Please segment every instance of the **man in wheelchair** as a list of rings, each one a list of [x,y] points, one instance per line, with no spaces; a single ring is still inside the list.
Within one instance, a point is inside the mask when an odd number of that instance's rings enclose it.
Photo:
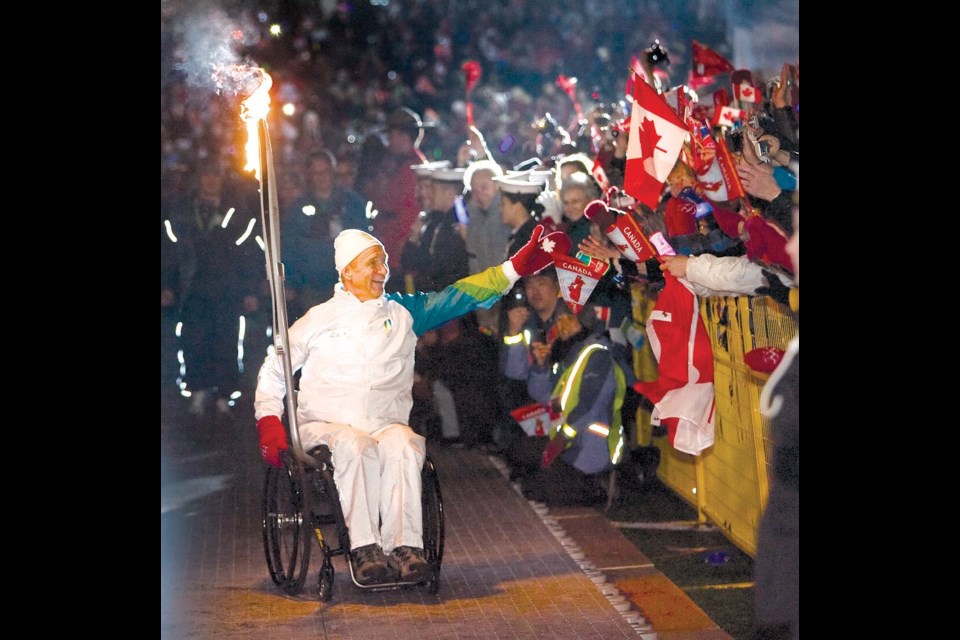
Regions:
[[[425,439],[407,426],[412,405],[415,345],[419,335],[478,308],[490,308],[521,276],[530,275],[552,264],[551,253],[567,254],[571,241],[562,231],[543,235],[543,226],[537,226],[528,242],[504,263],[457,281],[438,292],[384,295],[384,286],[389,276],[388,257],[380,240],[365,232],[349,228],[340,233],[334,242],[335,264],[339,277],[332,299],[313,307],[289,328],[289,352],[293,370],[302,372],[296,405],[300,439],[305,451],[322,444],[331,449],[334,477],[349,537],[355,579],[362,585],[380,584],[394,577],[403,580],[424,580],[430,568],[424,557],[421,494],[421,471],[426,456]],[[260,369],[255,399],[255,411],[262,455],[268,463],[280,467],[280,452],[288,447],[286,430],[281,420],[286,390],[282,362],[271,352]]]

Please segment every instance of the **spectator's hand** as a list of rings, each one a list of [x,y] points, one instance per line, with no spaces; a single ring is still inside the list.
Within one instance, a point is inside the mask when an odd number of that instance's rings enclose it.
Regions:
[[[530,240],[509,259],[516,273],[522,277],[532,275],[551,265],[553,261],[551,253],[566,254],[570,251],[571,243],[569,238],[563,231],[555,231],[543,236],[544,225],[537,225],[533,230]]]
[[[751,165],[755,165],[762,164],[760,159],[757,155],[755,147],[756,137],[754,132],[748,127],[743,129],[742,138],[741,155],[744,163]]]
[[[543,218],[547,218],[556,224],[560,224],[563,214],[562,205],[556,192],[547,188],[538,195],[536,200],[544,209]]]
[[[174,299],[174,295],[171,289],[165,288],[161,290],[161,308],[167,308],[173,305]]]
[[[697,152],[699,156],[701,161],[704,165],[708,165],[713,162],[713,161],[716,156],[716,147],[697,146],[696,152]]]
[[[686,267],[690,256],[677,255],[675,256],[662,256],[663,260],[659,267],[661,271],[668,271],[674,276],[678,278],[686,278]]]
[[[793,73],[793,67],[789,63],[785,63],[782,68],[779,80],[779,84],[775,86],[774,90],[771,96],[771,100],[775,108],[782,108],[790,105],[790,92]]]
[[[265,461],[279,469],[282,465],[279,452],[288,448],[286,436],[286,430],[279,417],[272,415],[268,415],[257,421],[257,425],[259,436],[261,453]]]
[[[550,354],[552,345],[544,342],[536,341],[531,343],[531,350],[536,363],[538,367],[544,367]]]
[[[246,295],[243,300],[243,308],[245,312],[250,313],[256,313],[259,309],[259,300],[256,296],[250,295]]]
[[[773,167],[763,164],[757,165],[741,164],[736,167],[744,188],[750,195],[767,201],[771,201],[779,195],[781,190],[772,174]]]
[[[508,328],[506,335],[515,335],[519,333],[530,317],[530,310],[524,305],[514,307],[507,312]]]
[[[592,236],[588,235],[585,239],[578,244],[578,249],[585,254],[605,261],[611,259],[620,258],[620,251],[614,246],[609,246],[599,241]]]
[[[767,283],[766,287],[759,287],[755,290],[756,295],[766,295],[786,306],[790,306],[789,298],[790,292],[790,288],[784,285],[778,276],[774,273],[763,268],[761,271]]]

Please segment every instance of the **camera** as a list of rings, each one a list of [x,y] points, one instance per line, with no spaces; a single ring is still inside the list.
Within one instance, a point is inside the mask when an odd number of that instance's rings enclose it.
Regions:
[[[754,147],[758,158],[764,161],[768,161],[767,157],[769,153],[770,149],[770,142],[765,140],[759,140],[754,143]]]
[[[655,39],[653,43],[645,51],[648,61],[652,66],[660,63],[669,64],[668,52],[659,39]]]

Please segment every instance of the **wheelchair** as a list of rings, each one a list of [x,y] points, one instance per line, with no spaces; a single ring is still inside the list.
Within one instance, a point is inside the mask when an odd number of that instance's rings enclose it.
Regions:
[[[395,579],[380,584],[362,585],[357,582],[350,556],[350,542],[333,476],[331,453],[327,446],[321,445],[310,450],[307,455],[317,464],[309,464],[296,459],[289,449],[281,453],[283,468],[268,467],[264,489],[262,529],[265,555],[270,576],[274,583],[290,595],[297,595],[303,590],[309,570],[313,538],[318,544],[322,558],[319,573],[319,596],[322,602],[331,600],[335,574],[332,558],[345,555],[353,584],[362,590],[379,591],[425,584],[430,594],[436,594],[440,586],[440,572],[444,548],[445,523],[438,475],[429,454],[425,459],[421,474],[422,481],[423,545],[425,558],[430,566],[429,577],[418,581]]]

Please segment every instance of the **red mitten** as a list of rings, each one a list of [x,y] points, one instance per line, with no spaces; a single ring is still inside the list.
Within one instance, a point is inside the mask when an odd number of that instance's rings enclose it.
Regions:
[[[775,370],[781,361],[784,355],[784,350],[770,346],[754,349],[744,354],[744,361],[754,371],[765,373],[770,373]]]
[[[597,224],[604,233],[615,224],[617,215],[616,210],[611,210],[603,200],[593,200],[587,204],[584,210],[584,214],[587,219]]]
[[[749,217],[743,225],[750,238],[745,242],[748,258],[752,260],[761,260],[768,263],[780,266],[792,273],[793,269],[792,261],[786,250],[787,239],[785,234],[760,215]]]
[[[551,466],[554,461],[565,449],[568,443],[565,437],[561,434],[556,434],[543,451],[541,463],[541,467],[545,469]]]
[[[571,242],[568,236],[562,231],[555,231],[544,236],[544,225],[537,225],[533,230],[530,240],[513,255],[509,259],[518,275],[522,277],[532,275],[553,264],[551,253],[567,254],[571,246]]]
[[[728,236],[735,239],[739,237],[741,233],[740,223],[745,222],[744,217],[737,212],[714,205],[714,218],[723,232]]]
[[[261,453],[265,461],[278,469],[282,466],[279,452],[288,448],[285,428],[279,417],[272,415],[267,415],[257,421],[257,426],[259,434],[260,446]]]

